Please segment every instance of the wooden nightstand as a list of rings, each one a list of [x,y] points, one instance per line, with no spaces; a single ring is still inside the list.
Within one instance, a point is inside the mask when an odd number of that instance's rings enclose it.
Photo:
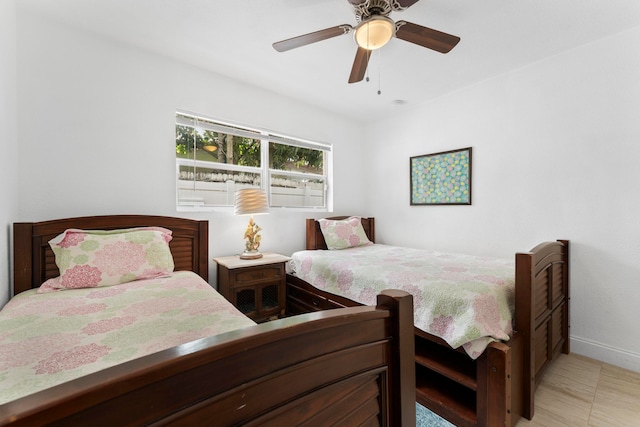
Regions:
[[[260,322],[283,316],[285,312],[285,301],[286,285],[285,264],[290,258],[283,255],[272,253],[264,253],[262,258],[251,260],[244,260],[236,256],[221,257],[212,259],[217,263],[217,283],[218,291],[242,312],[256,322]]]

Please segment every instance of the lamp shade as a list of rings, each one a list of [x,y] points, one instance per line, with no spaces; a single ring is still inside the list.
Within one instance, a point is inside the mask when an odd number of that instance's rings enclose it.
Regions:
[[[268,204],[266,192],[259,188],[245,188],[235,192],[235,209],[234,213],[237,215],[251,215],[268,213]]]
[[[370,18],[360,23],[355,30],[355,39],[357,44],[362,48],[369,50],[373,50],[378,49],[385,45],[395,34],[395,24],[390,18],[379,15],[375,15]]]

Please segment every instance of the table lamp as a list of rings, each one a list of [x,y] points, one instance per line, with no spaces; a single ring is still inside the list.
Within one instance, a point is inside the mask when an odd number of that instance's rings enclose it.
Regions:
[[[245,242],[245,251],[240,255],[240,259],[257,259],[263,256],[258,249],[261,242],[261,236],[258,234],[261,229],[253,220],[253,215],[262,214],[267,214],[269,207],[266,192],[259,188],[245,188],[235,192],[235,209],[234,213],[237,215],[250,215],[250,219],[244,234]]]

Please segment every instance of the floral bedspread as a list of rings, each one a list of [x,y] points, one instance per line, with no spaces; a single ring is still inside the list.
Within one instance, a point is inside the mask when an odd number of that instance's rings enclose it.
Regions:
[[[414,322],[417,327],[444,340],[453,348],[463,347],[470,357],[477,358],[491,341],[498,340],[507,341],[512,333],[512,323],[515,300],[515,269],[513,260],[443,253],[384,245],[376,245],[339,250],[300,251],[293,254],[289,267],[296,276],[320,289],[343,296],[365,305],[375,305],[377,293],[385,289],[400,289],[412,294],[414,299]]]
[[[78,289],[38,294],[34,290],[17,294],[0,312],[0,404],[78,377],[148,354],[198,339],[253,325],[253,321],[242,314],[195,273],[189,272],[177,272],[168,277],[142,280],[107,287]]]

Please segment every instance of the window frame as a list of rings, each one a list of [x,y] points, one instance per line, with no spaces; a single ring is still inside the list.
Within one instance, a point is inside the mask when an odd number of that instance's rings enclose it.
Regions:
[[[267,194],[270,209],[280,209],[290,211],[313,212],[332,212],[332,159],[333,148],[332,144],[312,141],[266,130],[227,122],[182,110],[176,110],[174,130],[177,125],[185,126],[194,128],[201,127],[215,132],[250,138],[260,141],[260,167],[240,165],[201,160],[176,157],[176,174],[175,178],[176,190],[176,211],[181,212],[197,212],[232,211],[234,195],[227,192],[227,204],[209,204],[201,205],[180,203],[180,165],[192,166],[196,169],[201,168],[215,169],[233,172],[243,172],[260,175],[260,188],[264,189]],[[273,206],[271,191],[271,184],[273,175],[282,175],[303,180],[307,179],[323,181],[323,206]],[[319,174],[275,169],[270,168],[269,153],[269,146],[271,142],[316,150],[323,151],[323,173]],[[196,124],[199,119],[206,124],[204,126]],[[191,123],[179,118],[186,117],[190,118]],[[194,186],[198,182],[194,176]]]

